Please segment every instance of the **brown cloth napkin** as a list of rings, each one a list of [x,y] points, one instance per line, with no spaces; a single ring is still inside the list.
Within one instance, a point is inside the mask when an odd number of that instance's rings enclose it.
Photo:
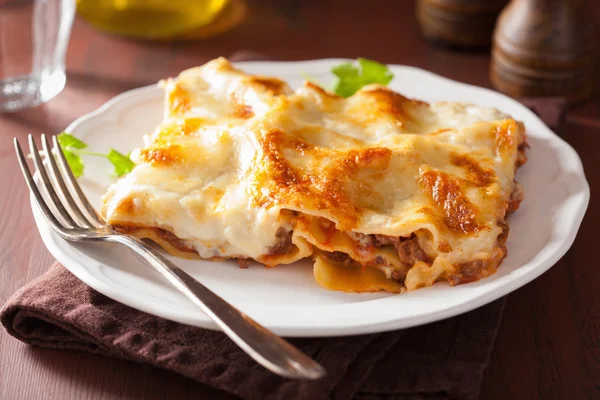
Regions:
[[[202,383],[249,400],[290,399],[357,399],[362,400],[477,399],[483,373],[488,361],[502,313],[504,298],[469,313],[427,325],[400,331],[349,337],[305,339],[291,339],[292,343],[324,366],[329,374],[316,382],[301,382],[282,379],[259,366],[240,350],[222,333],[183,325],[144,313],[114,301],[90,288],[59,264],[54,264],[49,271],[14,294],[0,311],[0,321],[9,334],[26,343],[42,347],[83,351],[135,361],[174,371]],[[531,108],[555,131],[559,131],[564,112],[564,102],[559,99],[523,99],[525,103]],[[237,60],[265,58],[254,52],[240,52],[230,58]]]
[[[247,399],[373,399],[477,399],[482,375],[492,347],[504,304],[504,298],[464,315],[420,327],[399,331],[350,337],[291,339],[292,343],[324,366],[329,374],[316,382],[301,382],[283,379],[260,367],[222,333],[183,325],[144,313],[112,300],[90,288],[59,264],[54,264],[47,273],[23,288],[11,297],[0,312],[0,321],[9,334],[26,343],[43,347],[84,351],[146,363],[180,373],[202,383]]]

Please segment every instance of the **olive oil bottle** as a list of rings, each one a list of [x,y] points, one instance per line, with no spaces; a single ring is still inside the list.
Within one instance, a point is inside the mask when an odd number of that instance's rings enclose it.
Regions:
[[[115,34],[137,38],[152,39],[162,39],[176,36],[206,25],[212,22],[230,0],[77,0],[77,9],[80,15],[90,23],[99,29]]]

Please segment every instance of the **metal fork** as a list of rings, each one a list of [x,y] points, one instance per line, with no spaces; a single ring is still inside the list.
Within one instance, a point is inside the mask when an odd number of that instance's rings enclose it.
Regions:
[[[51,151],[47,138],[43,133],[41,139],[46,161],[43,162],[31,133],[28,138],[30,151],[36,168],[41,178],[40,185],[48,195],[55,211],[49,207],[34,180],[18,140],[14,139],[15,148],[23,175],[38,207],[54,231],[66,240],[82,242],[87,241],[105,241],[119,243],[129,248],[143,258],[175,287],[211,318],[237,345],[262,366],[279,375],[294,379],[319,379],[327,373],[323,367],[286,341],[271,332],[228,303],[167,259],[160,253],[136,237],[117,232],[100,217],[86,198],[77,182],[55,137],[53,137],[54,152]],[[56,154],[61,167],[60,169],[52,154]]]

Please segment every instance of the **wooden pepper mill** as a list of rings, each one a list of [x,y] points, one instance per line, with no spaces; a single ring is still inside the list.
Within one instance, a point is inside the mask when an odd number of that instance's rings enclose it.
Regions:
[[[498,16],[509,0],[418,0],[416,13],[422,34],[428,41],[455,48],[468,49],[488,49],[491,44],[493,30]]]
[[[593,80],[595,57],[595,42],[594,21],[586,0],[513,0],[499,16],[493,38],[492,61],[490,71],[490,79],[497,89],[514,97],[535,97],[556,96],[565,97],[570,103],[581,101],[590,96],[594,88]]]

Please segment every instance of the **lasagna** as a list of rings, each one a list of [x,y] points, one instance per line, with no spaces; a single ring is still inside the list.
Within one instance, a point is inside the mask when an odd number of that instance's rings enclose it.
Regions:
[[[234,258],[244,267],[251,259],[270,267],[310,258],[314,261],[314,275],[318,283],[329,289],[357,292],[387,291],[398,293],[446,281],[453,285],[475,281],[494,273],[506,255],[507,215],[517,210],[524,193],[514,178],[516,168],[525,163],[525,132],[523,124],[497,110],[464,103],[440,102],[430,104],[408,98],[381,85],[367,85],[349,98],[341,98],[308,81],[295,91],[280,79],[246,74],[221,57],[162,82],[165,92],[163,123],[145,137],[145,145],[130,154],[136,165],[133,171],[112,185],[104,197],[103,211],[106,221],[120,231],[153,241],[170,253],[181,257],[219,260]]]

